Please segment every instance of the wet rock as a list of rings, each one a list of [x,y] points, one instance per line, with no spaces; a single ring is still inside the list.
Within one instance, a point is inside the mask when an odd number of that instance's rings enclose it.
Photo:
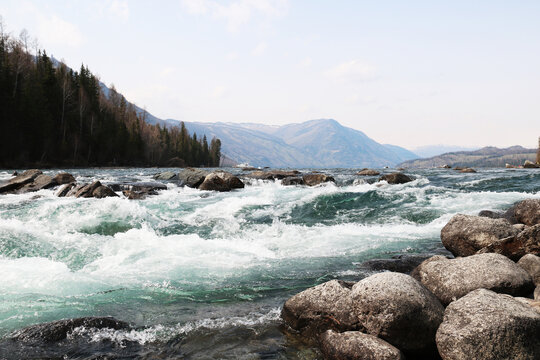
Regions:
[[[281,184],[285,186],[298,185],[304,185],[304,181],[302,178],[298,177],[287,177],[282,180]]]
[[[190,168],[186,168],[178,173],[178,178],[182,183],[184,185],[189,187],[196,188],[202,184],[209,172],[205,170],[199,169]]]
[[[423,262],[413,271],[412,276],[418,280],[438,298],[442,304],[446,305],[476,289],[483,288],[516,296],[525,296],[533,292],[533,283],[528,273],[508,258],[499,254],[480,254],[467,257],[461,257],[454,259],[448,259],[442,256],[435,256]]]
[[[501,212],[497,212],[489,210],[483,210],[478,213],[478,216],[483,217],[491,218],[492,219],[496,219],[503,218],[503,213]]]
[[[402,173],[390,173],[392,174],[387,174],[380,177],[378,181],[385,181],[390,184],[401,184],[413,181],[413,179],[406,175]]]
[[[174,180],[178,179],[178,174],[175,173],[170,171],[168,171],[164,172],[158,173],[153,176],[153,179],[158,180]]]
[[[444,309],[438,299],[419,282],[408,275],[392,272],[384,272],[370,276],[360,281],[353,286],[351,295],[353,312],[357,319],[361,331],[376,336],[405,351],[420,351],[428,349],[433,346],[436,330],[442,321]]]
[[[335,182],[335,179],[331,176],[329,176],[325,174],[307,174],[303,176],[303,181],[305,185],[310,186],[314,186],[327,182]]]
[[[373,259],[366,261],[359,265],[359,268],[364,270],[377,272],[382,271],[388,271],[408,274],[412,271],[425,260],[430,258],[436,254],[421,254],[417,255],[409,254],[400,254],[388,259]],[[447,257],[453,257],[451,253],[445,249],[438,252],[443,254]]]
[[[536,164],[529,160],[525,160],[524,165],[523,163],[523,168],[540,168],[540,165]]]
[[[524,224],[528,226],[532,226],[540,223],[540,199],[527,199],[514,204],[503,216],[513,223],[520,223]]]
[[[540,223],[538,225],[527,227],[522,231],[517,234],[517,235],[498,240],[478,251],[478,253],[497,253],[506,256],[515,261],[528,254],[540,255]]]
[[[254,167],[244,167],[243,166],[242,171],[255,171],[258,169]]]
[[[475,169],[471,168],[464,168],[458,171],[461,173],[476,173],[477,171]]]
[[[30,170],[25,170],[22,174],[18,175],[6,182],[0,185],[0,194],[3,193],[14,191],[19,189],[25,185],[34,181],[38,176],[42,174],[42,171],[35,169]]]
[[[123,190],[122,192],[125,197],[131,200],[140,200],[145,199],[147,194],[146,193],[129,190]]]
[[[440,168],[447,169],[451,169],[451,166],[447,164],[443,164],[445,165],[440,166]]]
[[[404,360],[405,358],[401,351],[385,341],[374,336],[355,331],[351,331],[340,333],[330,330],[322,334],[320,341],[321,349],[325,359],[332,360]]]
[[[56,183],[56,184],[61,185],[71,183],[75,183],[76,180],[75,179],[72,174],[66,173],[59,173],[53,178]]]
[[[286,324],[291,328],[300,332],[305,336],[313,338],[328,329],[333,329],[341,331],[352,330],[356,329],[356,318],[352,312],[351,290],[349,284],[336,280],[332,280],[327,282],[303,291],[295,295],[286,301],[281,312],[281,316]]]
[[[375,170],[365,168],[356,173],[356,175],[365,176],[377,176],[381,173]]]
[[[56,181],[51,177],[51,176],[43,174],[39,174],[32,182],[25,185],[17,191],[19,192],[17,193],[24,193],[37,191],[53,187],[57,185]]]
[[[536,287],[540,286],[540,257],[536,255],[531,254],[527,254],[520,258],[517,264],[523,268],[531,277]]]
[[[485,217],[457,214],[441,229],[441,240],[444,246],[456,256],[467,256],[475,254],[477,251],[500,239],[510,236],[517,235],[518,231],[505,219],[492,219]]]
[[[93,197],[93,192],[99,187],[103,185],[98,181],[95,182],[90,184],[81,185],[81,187],[77,186],[73,190],[77,189],[75,193],[72,195],[78,198],[88,198]],[[71,192],[71,190],[68,194],[69,197]]]
[[[263,171],[259,170],[251,173],[247,175],[246,176],[251,178],[265,180],[279,180],[283,179],[287,177],[297,177],[301,173],[300,172],[296,170],[288,171],[277,170],[267,171]]]
[[[218,172],[214,172],[206,176],[205,180],[203,182],[199,187],[200,190],[220,191],[221,192],[230,191],[233,189],[245,188],[243,182],[237,177],[228,172],[220,171]]]
[[[9,336],[13,340],[25,342],[33,342],[37,341],[42,342],[53,342],[60,341],[66,338],[69,333],[78,327],[82,327],[99,329],[108,328],[117,330],[121,329],[125,329],[129,327],[127,323],[115,319],[111,317],[82,317],[84,318],[67,319],[41,324],[33,325],[16,331]]]
[[[107,186],[102,185],[94,189],[92,193],[92,197],[97,198],[114,197],[118,197],[118,196],[112,189]]]
[[[56,196],[60,197],[64,197],[74,188],[76,184],[74,183],[70,183],[62,186],[57,193]]]
[[[441,356],[445,360],[459,360],[528,359],[532,360],[540,358],[540,313],[508,295],[503,295],[484,289],[478,289],[456,301],[452,302],[446,309],[443,322],[439,328],[436,337],[437,347]]]

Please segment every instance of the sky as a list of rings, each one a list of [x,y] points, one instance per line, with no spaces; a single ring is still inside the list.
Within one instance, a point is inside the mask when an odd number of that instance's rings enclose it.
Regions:
[[[400,1],[247,0],[222,0],[131,1],[127,0],[54,1],[1,0],[0,11],[6,29],[16,36],[24,29],[50,54],[76,69],[83,63],[107,85],[113,84],[127,99],[160,118],[207,122],[248,122],[278,125],[331,117],[344,125],[364,132],[378,142],[399,145],[411,149],[424,145],[441,144],[478,147],[490,145],[502,147],[517,145],[536,148],[540,132],[540,1],[469,1]]]

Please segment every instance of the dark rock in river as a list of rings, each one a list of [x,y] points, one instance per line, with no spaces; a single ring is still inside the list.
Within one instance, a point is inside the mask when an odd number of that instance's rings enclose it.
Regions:
[[[283,179],[287,177],[297,177],[300,173],[300,172],[296,170],[288,171],[277,170],[267,171],[263,171],[259,170],[251,173],[247,175],[246,176],[251,178],[265,180],[274,180],[279,179],[279,180]]]
[[[365,168],[356,173],[356,175],[365,176],[377,176],[381,173],[375,170]]]
[[[520,231],[515,228],[505,219],[493,219],[485,217],[457,214],[441,229],[441,240],[444,246],[456,256],[467,256],[475,254],[477,251],[499,240],[511,236],[516,235]]]
[[[458,172],[463,173],[476,173],[477,171],[475,169],[471,168],[466,168],[462,169]]]
[[[28,183],[18,190],[19,193],[22,193],[38,191],[42,189],[45,189],[53,187],[57,185],[56,181],[50,176],[48,175],[40,174],[30,183]]]
[[[452,302],[446,309],[443,322],[437,331],[436,340],[439,353],[444,360],[465,360],[474,359],[478,360],[511,359],[536,360],[540,358],[540,312],[508,295],[503,295],[484,289],[478,289],[456,301]]]
[[[53,178],[56,183],[56,184],[61,185],[70,183],[74,183],[76,181],[72,174],[66,173],[59,173]]]
[[[501,239],[494,242],[478,251],[478,253],[497,253],[508,257],[515,261],[519,260],[522,257],[527,254],[540,255],[540,223],[538,225],[527,227],[516,235]]]
[[[332,280],[327,282],[305,290],[287,300],[282,309],[281,316],[288,326],[308,337],[314,338],[328,329],[333,329],[341,331],[351,330],[355,329],[357,320],[351,310],[352,306],[350,285],[344,282],[336,280]]]
[[[28,342],[53,342],[60,341],[66,338],[69,333],[78,327],[92,328],[99,329],[108,328],[117,330],[121,329],[125,329],[129,327],[127,323],[115,319],[111,317],[85,317],[83,318],[67,319],[41,324],[33,325],[16,331],[10,335],[10,338],[17,341]]]
[[[207,190],[225,192],[234,189],[244,188],[244,184],[239,178],[235,176],[230,173],[222,171],[217,171],[219,172],[214,172],[206,176],[205,180],[203,182],[199,187],[200,190]]]
[[[34,169],[28,170],[4,183],[0,185],[0,194],[17,190],[24,186],[26,184],[30,183],[40,175],[43,173],[39,170]]]
[[[435,256],[425,261],[414,270],[412,275],[417,279],[439,299],[442,304],[446,305],[476,289],[483,288],[492,290],[496,292],[510,294],[516,296],[525,296],[531,293],[534,287],[530,276],[526,271],[505,256],[498,254],[480,254],[471,256],[452,259],[448,259],[442,256]]]
[[[401,184],[413,181],[413,179],[406,175],[402,173],[392,173],[390,174],[382,175],[379,179],[379,181],[385,181],[390,184]]]
[[[365,334],[358,331],[351,331],[339,333],[331,330],[329,330],[321,335],[320,342],[321,350],[326,360],[406,360],[400,350],[383,340],[371,335]]]
[[[370,276],[360,281],[353,286],[351,295],[352,299],[352,311],[357,318],[359,328],[364,332],[378,337],[386,341],[404,351],[412,351],[417,352],[431,348],[434,344],[435,333],[443,318],[444,309],[439,300],[420,283],[409,275],[391,272],[384,272]]]
[[[202,184],[209,172],[205,170],[199,169],[190,168],[186,168],[178,173],[178,178],[182,183],[184,185],[189,187],[196,188]]]
[[[123,190],[122,192],[125,197],[131,200],[141,200],[146,198],[146,194],[142,192],[138,192],[130,190]]]
[[[532,254],[527,254],[520,259],[517,264],[523,268],[531,277],[536,287],[540,286],[540,257]]]
[[[331,176],[325,175],[327,174],[307,174],[303,176],[303,181],[305,185],[309,186],[313,186],[318,185],[322,183],[329,182],[335,182],[335,179]]]
[[[153,179],[158,180],[174,180],[178,179],[178,175],[176,173],[169,171],[164,172],[158,173],[153,176]]]
[[[523,168],[540,168],[540,165],[538,164],[536,164],[529,160],[525,160],[524,165],[523,163]]]
[[[64,197],[74,188],[76,184],[74,183],[68,183],[70,184],[66,184],[60,188],[56,195],[59,197]]]
[[[98,187],[92,192],[92,196],[95,198],[115,197],[119,197],[118,196],[112,189],[107,186],[102,185]]]
[[[80,198],[80,197],[87,198],[93,197],[93,192],[99,187],[103,185],[98,181],[95,182],[90,184],[83,185],[80,189],[79,187],[78,191],[74,194],[75,197]]]
[[[478,216],[483,217],[485,217],[493,219],[498,219],[503,217],[503,213],[501,212],[497,212],[489,210],[483,210],[478,213]]]
[[[391,258],[387,259],[374,259],[368,260],[359,265],[359,268],[363,270],[379,272],[380,271],[388,271],[408,274],[412,271],[425,260],[430,258],[436,254],[432,253],[430,254],[405,254],[395,255]],[[449,258],[453,257],[451,253],[445,249],[440,250],[442,251],[437,251],[438,254],[442,254]]]
[[[298,177],[287,177],[282,180],[281,184],[285,186],[298,185],[304,185],[304,181],[302,178]]]

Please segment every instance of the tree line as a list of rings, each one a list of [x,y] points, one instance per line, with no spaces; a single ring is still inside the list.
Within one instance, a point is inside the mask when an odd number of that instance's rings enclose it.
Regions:
[[[108,89],[102,86],[98,78],[83,64],[78,72],[48,56],[44,50],[38,49],[37,42],[31,41],[25,29],[17,39],[5,32],[0,17],[0,168],[14,168],[31,166],[142,166],[219,166],[221,146],[221,140],[214,138],[209,142],[205,135],[199,139],[196,134],[190,135],[182,122],[180,127],[169,128],[148,124],[145,120],[146,112],[138,110],[113,88]]]

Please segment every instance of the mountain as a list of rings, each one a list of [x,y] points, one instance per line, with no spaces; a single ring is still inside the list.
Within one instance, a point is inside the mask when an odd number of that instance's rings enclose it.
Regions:
[[[520,146],[513,146],[511,147],[502,149],[495,147],[487,147],[474,151],[468,151],[452,152],[425,159],[408,160],[398,165],[401,167],[414,168],[426,168],[439,167],[444,165],[455,166],[480,167],[504,167],[506,163],[517,165],[523,164],[525,160],[535,161],[536,153],[537,149],[527,149]]]
[[[452,152],[465,151],[473,151],[478,149],[478,147],[465,147],[449,145],[429,145],[425,146],[418,147],[413,149],[413,152],[419,156],[417,157],[423,158],[427,158],[432,157],[443,154]]]
[[[415,154],[403,148],[392,145],[383,145],[376,142],[360,131],[343,126],[334,119],[319,119],[304,122],[279,126],[275,126],[247,123],[211,123],[183,122],[190,133],[205,134],[207,138],[218,137],[221,141],[223,154],[239,163],[247,162],[254,166],[291,167],[374,167],[392,166],[407,159],[418,158]],[[169,119],[155,122],[167,127],[180,126],[180,121]]]

